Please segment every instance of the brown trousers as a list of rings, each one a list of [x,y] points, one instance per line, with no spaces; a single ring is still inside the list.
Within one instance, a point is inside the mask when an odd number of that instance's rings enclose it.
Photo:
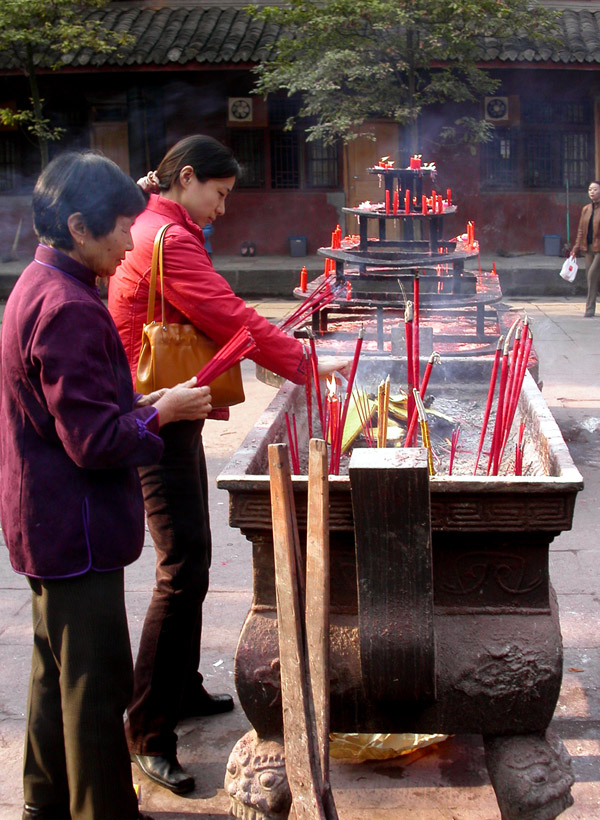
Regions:
[[[600,253],[587,252],[585,256],[586,266],[587,290],[588,288],[585,312],[587,315],[594,315],[596,310],[596,302],[600,280]]]

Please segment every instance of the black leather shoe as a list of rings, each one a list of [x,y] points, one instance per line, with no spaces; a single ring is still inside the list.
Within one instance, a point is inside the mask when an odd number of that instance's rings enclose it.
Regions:
[[[234,707],[234,702],[232,697],[228,694],[219,694],[211,695],[203,689],[197,697],[188,696],[184,701],[180,710],[180,719],[191,717],[201,717],[214,715],[232,711]]]
[[[176,756],[131,754],[131,759],[148,778],[176,794],[184,794],[194,790],[195,782],[193,777],[185,773],[178,761]]]
[[[68,806],[60,804],[43,807],[39,807],[28,804],[24,804],[22,820],[70,820],[70,812]]]

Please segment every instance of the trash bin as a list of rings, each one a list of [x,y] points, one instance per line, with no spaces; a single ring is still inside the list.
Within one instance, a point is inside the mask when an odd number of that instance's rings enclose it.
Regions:
[[[293,257],[301,257],[307,255],[307,238],[304,236],[289,236],[290,250],[290,255]]]
[[[561,256],[561,239],[560,235],[548,234],[543,236],[544,242],[544,254],[548,256]]]

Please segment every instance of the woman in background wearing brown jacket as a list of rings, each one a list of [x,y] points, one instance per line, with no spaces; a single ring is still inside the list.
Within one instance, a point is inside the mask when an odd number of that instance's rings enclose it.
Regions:
[[[589,186],[588,192],[591,202],[582,209],[575,244],[572,249],[571,256],[576,256],[582,251],[585,255],[587,284],[588,291],[584,316],[588,318],[595,316],[596,301],[600,279],[600,181],[592,181]]]

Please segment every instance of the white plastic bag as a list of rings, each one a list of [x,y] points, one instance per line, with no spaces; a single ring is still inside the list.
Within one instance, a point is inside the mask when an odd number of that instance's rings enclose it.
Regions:
[[[569,256],[565,261],[560,271],[560,276],[564,279],[569,282],[574,282],[578,269],[577,261],[574,256]]]

